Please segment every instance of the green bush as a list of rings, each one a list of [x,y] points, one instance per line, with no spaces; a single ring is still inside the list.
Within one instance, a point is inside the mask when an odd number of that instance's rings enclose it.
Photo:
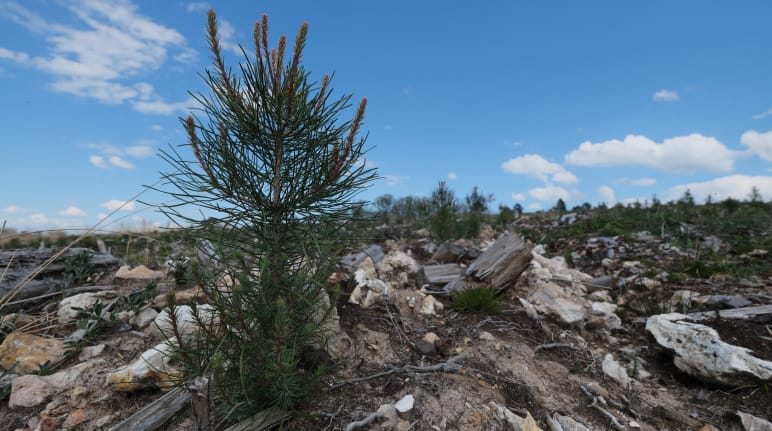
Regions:
[[[451,297],[452,307],[455,309],[466,312],[471,312],[491,314],[498,314],[503,311],[503,307],[500,303],[493,288],[480,287],[478,288],[470,288],[457,293],[453,293]]]

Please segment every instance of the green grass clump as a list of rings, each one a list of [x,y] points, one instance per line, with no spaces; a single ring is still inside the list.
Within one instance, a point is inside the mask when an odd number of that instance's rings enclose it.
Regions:
[[[500,303],[493,288],[484,288],[472,288],[453,294],[451,298],[452,302],[452,307],[460,311],[493,314],[498,314],[503,311],[503,307]]]

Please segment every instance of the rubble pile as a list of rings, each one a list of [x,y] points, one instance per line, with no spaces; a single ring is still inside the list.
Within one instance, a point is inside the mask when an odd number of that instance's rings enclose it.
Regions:
[[[481,238],[436,244],[420,232],[405,240],[371,244],[344,258],[328,282],[345,292],[334,316],[324,327],[329,340],[323,347],[334,363],[304,415],[277,415],[272,423],[285,420],[285,429],[478,430],[634,430],[681,429],[772,430],[772,394],[766,389],[772,377],[772,276],[737,281],[729,278],[679,280],[666,270],[672,262],[696,255],[671,244],[665,236],[641,232],[629,237],[592,236],[582,241],[565,239],[565,252],[551,253],[514,232],[496,233],[487,225]],[[120,260],[94,252],[99,265],[94,277],[68,289],[61,287],[61,269],[34,280],[29,291],[19,290],[0,312],[0,429],[30,430],[160,429],[192,430],[190,376],[184,376],[170,357],[168,300],[173,299],[180,324],[175,330],[184,337],[196,336],[196,321],[218,322],[204,289],[175,278],[175,266],[119,266]],[[461,312],[453,304],[454,296],[481,287],[495,290],[505,311],[492,315]],[[14,267],[14,279],[0,286],[6,296],[30,268]],[[703,237],[701,247],[719,251],[729,247],[717,237]],[[153,426],[141,421],[152,413],[169,415]],[[115,319],[109,328],[98,326],[99,316]],[[761,249],[754,258],[767,255]]]

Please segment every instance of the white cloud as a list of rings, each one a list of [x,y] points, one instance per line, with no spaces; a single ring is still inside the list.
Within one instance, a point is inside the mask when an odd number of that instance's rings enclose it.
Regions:
[[[577,177],[559,164],[550,162],[545,159],[541,156],[536,154],[530,154],[514,158],[502,163],[501,168],[506,171],[515,174],[526,175],[540,179],[544,181],[552,181],[568,185],[578,183]]]
[[[106,169],[107,167],[104,157],[97,155],[90,155],[88,161],[93,165],[101,169]]]
[[[125,154],[132,157],[138,158],[142,158],[152,156],[154,152],[152,147],[148,145],[137,145],[135,146],[130,146],[125,149]]]
[[[765,111],[763,112],[752,116],[752,119],[757,120],[762,119],[768,116],[772,115],[772,108]],[[0,56],[2,55],[0,52]]]
[[[230,51],[240,58],[243,57],[243,53],[237,42],[234,40],[236,33],[235,27],[228,21],[218,16],[218,30],[220,38],[220,42],[222,49]]]
[[[741,135],[741,143],[749,148],[751,152],[757,155],[761,158],[768,161],[772,161],[772,131],[761,133],[754,131],[747,131]]]
[[[409,176],[389,175],[384,175],[383,178],[387,186],[396,186],[405,184],[409,179]]]
[[[110,164],[114,166],[126,169],[132,169],[136,166],[133,164],[118,156],[113,156],[109,158],[109,160]]]
[[[132,102],[132,106],[137,112],[152,114],[169,115],[178,112],[184,112],[193,109],[195,106],[195,100],[192,98],[188,98],[187,100],[179,102],[170,103],[160,99],[151,101],[143,100],[139,100]]]
[[[129,101],[157,101],[162,100],[148,83],[127,81],[161,68],[169,56],[170,50],[180,51],[182,56],[190,57],[190,50],[181,34],[172,28],[161,25],[138,13],[136,6],[128,0],[108,2],[97,0],[84,0],[77,2],[63,3],[75,19],[63,19],[61,23],[51,22],[11,0],[0,4],[0,15],[8,18],[32,32],[44,37],[48,45],[48,53],[41,56],[32,56],[26,53],[0,48],[0,57],[50,74],[53,78],[50,87],[53,91],[91,98],[105,104],[120,104]]]
[[[597,192],[600,198],[600,201],[604,202],[608,205],[612,205],[616,203],[617,199],[613,188],[604,185],[597,188]]]
[[[448,173],[447,178],[452,181],[455,181],[457,179],[457,175],[456,173],[451,171],[451,172]]]
[[[766,200],[772,199],[772,176],[760,176],[733,175],[717,178],[708,181],[678,185],[670,188],[665,195],[665,200],[678,200],[688,189],[697,202],[703,202],[709,194],[714,201],[720,201],[730,197],[735,199],[742,200],[747,199],[753,187],[757,187],[763,198]]]
[[[653,178],[633,178],[623,177],[616,181],[617,183],[632,186],[651,186],[656,184],[657,180]]]
[[[531,210],[540,210],[544,208],[544,206],[542,203],[536,202],[532,202],[527,205],[527,208]]]
[[[562,198],[565,201],[569,200],[571,196],[571,192],[561,187],[554,186],[548,183],[545,187],[540,187],[531,189],[527,192],[530,197],[540,202],[554,202]]]
[[[110,211],[116,211],[119,207],[123,211],[131,211],[135,209],[136,205],[135,201],[125,201],[113,199],[102,203],[100,206]]]
[[[59,214],[63,216],[78,217],[86,217],[87,215],[84,211],[77,207],[73,206],[70,206],[65,209],[60,211]]]
[[[0,47],[0,59],[9,59],[18,63],[25,63],[29,60],[29,56],[26,53],[13,51],[2,47]]]
[[[664,89],[656,92],[652,97],[654,101],[661,102],[668,102],[679,101],[680,97],[677,91]]]
[[[645,166],[659,171],[692,173],[699,170],[705,170],[717,172],[732,171],[737,153],[731,151],[715,138],[704,136],[700,134],[691,134],[686,136],[682,136],[666,139],[661,143],[657,143],[647,137],[639,135],[627,135],[623,141],[617,140],[604,141],[596,144],[587,141],[565,156],[565,161],[570,164],[582,166],[602,166],[606,167],[626,165]]]
[[[511,197],[514,201],[524,201],[526,198],[524,194],[522,193],[513,193],[512,192]]]
[[[164,129],[164,127],[160,125],[156,124],[155,124],[151,126],[151,130],[156,131],[163,131]]]
[[[189,12],[198,12],[207,11],[210,7],[208,3],[204,2],[192,2],[187,4],[186,5],[186,10]]]
[[[1,209],[0,212],[10,215],[32,212],[36,210],[24,208],[15,205],[11,205]]]

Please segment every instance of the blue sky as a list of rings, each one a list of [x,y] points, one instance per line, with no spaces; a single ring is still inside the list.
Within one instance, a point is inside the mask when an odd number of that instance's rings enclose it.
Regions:
[[[310,25],[304,64],[315,79],[334,71],[333,87],[338,95],[349,93],[369,101],[364,127],[369,133],[367,159],[383,176],[363,197],[425,195],[442,179],[461,197],[477,186],[497,199],[492,205],[520,203],[527,209],[551,208],[559,197],[569,204],[627,202],[656,195],[663,200],[678,198],[688,187],[697,199],[745,198],[754,185],[766,200],[772,199],[772,31],[772,1],[493,1],[487,2],[421,1],[358,2],[348,1],[132,1],[0,0],[0,167],[0,219],[19,229],[86,227],[157,180],[166,167],[157,150],[185,142],[179,119],[194,106],[187,91],[207,92],[199,75],[211,62],[204,35],[207,7],[217,10],[227,60],[232,64],[242,59],[237,44],[250,44],[252,27],[264,12],[269,15],[272,41],[286,33],[292,40],[302,21]],[[162,216],[138,203],[127,204],[111,227],[165,222]],[[144,194],[141,199],[163,203],[165,196]]]

